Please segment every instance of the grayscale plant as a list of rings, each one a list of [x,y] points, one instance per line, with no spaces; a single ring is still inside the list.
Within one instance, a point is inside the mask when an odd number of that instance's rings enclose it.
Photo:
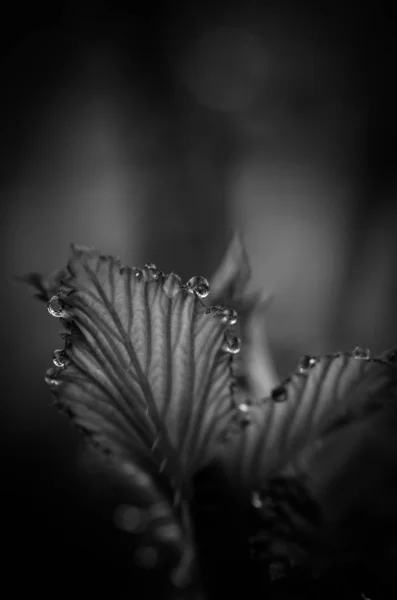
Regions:
[[[384,414],[392,414],[397,389],[396,349],[372,358],[368,350],[356,347],[353,351],[301,358],[293,372],[281,380],[275,371],[266,335],[265,316],[270,299],[265,293],[246,293],[251,271],[241,238],[237,234],[211,281],[196,275],[184,283],[176,273],[165,274],[151,262],[140,268],[124,266],[117,260],[91,249],[72,245],[67,266],[48,276],[29,274],[22,278],[35,287],[39,299],[47,303],[48,313],[62,322],[64,346],[53,353],[53,364],[44,377],[53,395],[55,405],[65,412],[94,445],[108,455],[106,459],[131,488],[141,520],[145,525],[136,553],[136,563],[155,570],[162,553],[172,552],[176,561],[168,576],[174,589],[185,590],[185,598],[207,598],[211,595],[201,577],[198,556],[200,552],[191,508],[195,493],[194,479],[202,470],[215,465],[229,496],[253,514],[256,529],[247,536],[247,545],[251,550],[251,560],[264,569],[270,586],[286,576],[286,569],[306,569],[314,578],[340,559],[345,549],[344,540],[332,534],[326,518],[326,489],[333,476],[320,469],[327,451],[346,431],[356,435]]]

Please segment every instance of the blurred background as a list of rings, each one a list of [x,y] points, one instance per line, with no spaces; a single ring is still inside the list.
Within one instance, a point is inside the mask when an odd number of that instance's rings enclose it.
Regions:
[[[275,296],[266,324],[279,375],[285,375],[302,354],[351,349],[358,344],[378,352],[397,342],[397,288],[396,21],[381,2],[356,8],[356,3],[232,1],[228,3],[188,1],[141,4],[137,10],[99,1],[90,7],[74,2],[11,8],[1,21],[1,138],[1,239],[3,243],[2,358],[4,385],[1,414],[2,497],[7,573],[16,598],[34,590],[43,597],[88,593],[125,599],[144,572],[137,572],[131,585],[131,561],[124,534],[114,526],[113,514],[121,500],[119,491],[101,484],[88,462],[79,437],[52,407],[43,378],[54,348],[62,346],[56,323],[26,289],[11,284],[12,275],[33,271],[48,273],[65,263],[70,242],[96,247],[136,266],[152,260],[164,271],[174,270],[185,278],[199,273],[210,279],[236,226],[243,232],[253,268],[252,288],[263,287]]]

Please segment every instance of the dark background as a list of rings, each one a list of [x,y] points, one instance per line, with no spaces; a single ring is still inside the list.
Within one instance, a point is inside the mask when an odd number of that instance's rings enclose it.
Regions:
[[[235,227],[243,229],[253,267],[253,287],[263,286],[276,294],[267,326],[279,374],[286,374],[303,352],[321,353],[361,345],[379,351],[396,343],[396,102],[396,26],[394,16],[380,3],[356,7],[356,3],[244,2],[226,3],[183,2],[143,3],[136,9],[97,2],[91,6],[75,3],[8,7],[1,20],[0,173],[3,256],[2,331],[3,392],[1,406],[2,513],[3,583],[15,598],[34,593],[43,598],[57,596],[136,597],[142,581],[148,595],[156,595],[156,581],[134,570],[128,534],[115,529],[112,514],[126,493],[106,483],[93,469],[77,433],[49,405],[49,395],[42,379],[54,348],[62,345],[45,308],[31,298],[27,290],[10,284],[14,274],[32,271],[49,272],[65,263],[69,241],[97,247],[135,266],[153,260],[164,271],[173,269],[184,277],[200,273],[210,278]]]

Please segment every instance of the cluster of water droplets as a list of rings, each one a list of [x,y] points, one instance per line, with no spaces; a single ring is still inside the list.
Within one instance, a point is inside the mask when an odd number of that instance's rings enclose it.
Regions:
[[[297,373],[301,375],[308,375],[310,371],[318,362],[320,358],[307,355],[303,355],[299,361],[297,369]],[[287,378],[284,382],[273,389],[271,393],[271,397],[274,402],[282,402],[286,400],[288,396],[286,386],[290,378]],[[369,349],[365,349],[357,346],[351,353],[352,357],[358,360],[370,360],[371,357]],[[388,361],[396,360],[397,356],[397,350],[388,353],[393,357],[387,357]],[[330,355],[334,357],[340,356],[340,352]]]
[[[162,271],[160,271],[154,263],[146,263],[144,266],[144,270],[146,277],[150,280],[152,280],[157,281],[161,279],[163,275]]]
[[[371,358],[369,349],[365,349],[358,346],[357,345],[352,352],[352,356],[356,359],[364,360],[368,360]]]
[[[206,308],[205,313],[217,318],[225,325],[224,340],[222,346],[222,350],[233,356],[239,353],[241,348],[241,341],[229,327],[233,327],[237,323],[238,315],[234,309],[225,307],[221,305],[215,305]],[[193,293],[201,300],[207,297],[210,292],[210,286],[208,281],[204,277],[198,276],[194,276],[181,287],[189,293]],[[251,421],[251,417],[249,409],[249,400],[236,403],[238,422],[243,425],[248,425]],[[225,432],[225,441],[227,438],[227,432]]]
[[[194,294],[201,300],[207,297],[210,292],[210,286],[208,280],[201,276],[193,276],[181,287],[189,293]],[[227,326],[232,326],[236,324],[238,316],[236,310],[218,305],[206,308],[206,314],[211,314],[221,319],[222,322]],[[238,337],[231,331],[226,331],[222,348],[224,351],[233,355],[238,353],[241,348],[241,343]]]
[[[237,323],[238,317],[237,313],[234,309],[225,307],[220,305],[217,305],[207,308],[205,312],[219,318],[226,328],[224,335],[224,340],[222,346],[222,350],[232,355],[239,354],[241,347],[241,341],[229,327],[233,327]],[[175,274],[174,275],[180,283],[181,289],[188,293],[193,294],[200,300],[206,299],[210,292],[210,286],[208,280],[201,276],[193,276],[187,282],[183,284],[181,279]],[[56,349],[53,354],[53,362],[57,369],[50,369],[46,372],[45,379],[46,383],[52,387],[58,386],[61,382],[56,379],[60,369],[64,369],[67,365],[67,355],[64,349]],[[160,271],[154,263],[147,262],[142,269],[134,267],[132,270],[134,276],[137,281],[156,281],[163,280],[167,275]],[[70,319],[70,313],[62,298],[58,295],[54,295],[49,301],[47,307],[51,316],[58,318]],[[248,406],[245,402],[238,405],[238,412],[243,415],[242,422],[248,423],[250,418]],[[162,463],[160,467],[160,472],[164,470],[166,465]],[[152,449],[154,451],[156,443]]]
[[[199,276],[192,276],[184,285],[181,281],[181,288],[188,293],[193,294],[200,300],[206,299],[210,292],[210,286],[208,281],[205,277]],[[227,326],[232,326],[236,324],[238,317],[237,313],[234,309],[228,308],[218,305],[206,309],[206,313],[215,315],[220,318],[223,323]],[[166,277],[162,271],[160,271],[154,263],[146,263],[143,269],[134,268],[134,272],[136,279],[140,280],[144,277],[147,280],[152,280],[157,281],[162,278]],[[241,345],[240,339],[228,330],[225,334],[225,339],[222,347],[224,351],[234,355],[240,351]],[[179,276],[173,275],[176,277],[180,280]]]
[[[232,326],[236,324],[238,319],[238,313],[233,309],[224,307],[219,305],[215,305],[206,309],[206,314],[212,314],[220,318],[225,325]]]
[[[67,365],[67,356],[64,349],[58,349],[54,350],[52,359],[53,363],[56,368],[49,368],[46,372],[44,379],[45,383],[52,388],[58,387],[61,383],[57,377],[59,373],[60,369],[64,369]],[[50,298],[47,304],[47,309],[50,315],[56,318],[70,319],[70,314],[64,301],[60,295],[56,294]],[[65,337],[65,333],[64,335],[61,337]]]

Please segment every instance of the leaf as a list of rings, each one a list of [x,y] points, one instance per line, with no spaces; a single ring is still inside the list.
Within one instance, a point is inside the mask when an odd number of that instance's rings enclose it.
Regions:
[[[312,360],[310,367],[308,357],[304,357],[303,365],[290,375],[261,405],[253,406],[250,411],[251,423],[243,430],[235,432],[223,448],[221,459],[236,487],[241,486],[247,492],[260,488],[273,477],[285,472],[300,470],[299,463],[303,458],[307,460],[316,449],[316,445],[334,432],[349,424],[368,417],[384,406],[397,391],[397,370],[380,359],[355,358],[355,352],[328,355]]]
[[[278,384],[279,380],[270,351],[266,327],[266,316],[272,297],[263,290],[252,293],[247,292],[248,283],[251,277],[251,270],[246,249],[241,235],[236,232],[219,267],[211,280],[212,300],[215,305],[225,305],[236,310],[239,316],[239,333],[242,343],[242,349],[239,368],[240,380],[243,384],[251,400],[255,402],[261,400],[269,394],[272,388]]]
[[[149,549],[145,557],[155,561],[161,539],[173,547],[178,560],[170,578],[175,586],[184,587],[194,578],[196,570],[194,546],[187,503],[190,496],[191,476],[211,459],[221,435],[236,412],[232,389],[234,381],[231,354],[225,350],[225,341],[232,334],[228,325],[208,311],[201,300],[205,286],[195,288],[197,278],[184,285],[175,273],[164,275],[151,263],[140,269],[125,267],[112,257],[100,255],[97,251],[72,245],[68,265],[47,278],[36,273],[20,278],[37,288],[39,299],[48,301],[49,314],[60,318],[67,331],[63,333],[65,348],[54,351],[55,368],[49,369],[45,378],[54,395],[56,403],[90,439],[93,443],[112,456],[127,477],[133,497],[132,506],[139,507],[147,522],[144,543]],[[159,505],[163,509],[160,518],[153,517],[153,513]]]
[[[251,268],[249,262],[248,256],[243,239],[240,233],[236,232],[233,237],[224,257],[211,280],[211,284],[212,296],[218,300],[226,298],[230,300],[240,299],[246,292],[246,288],[251,276]]]
[[[376,429],[383,440],[386,434],[381,422],[390,422],[390,411],[395,412],[397,385],[397,370],[379,358],[367,359],[367,352],[357,348],[351,353],[340,353],[319,358],[304,356],[295,371],[259,406],[253,406],[250,411],[251,424],[236,433],[224,447],[222,459],[235,490],[251,500],[263,522],[263,530],[253,541],[267,560],[284,560],[291,566],[302,566],[319,574],[334,564],[347,564],[363,545],[356,534],[353,540],[346,533],[343,519],[348,512],[358,510],[352,488],[361,490],[356,502],[361,503],[370,481],[376,483],[371,486],[383,495],[390,495],[397,482],[390,483],[396,460],[396,445],[386,444],[394,454],[394,459],[378,449],[375,464],[365,461],[359,474],[356,467],[360,462],[360,452],[368,446],[373,450],[375,446],[368,443],[370,432]],[[370,513],[373,520],[383,512],[374,510],[376,503],[371,497]],[[388,436],[395,436],[395,429],[390,423]],[[361,464],[369,453],[361,455]],[[351,484],[347,485],[344,478],[348,477]],[[364,529],[368,524],[360,522]]]
[[[67,326],[65,349],[59,353],[61,367],[48,371],[46,379],[54,393],[57,403],[99,446],[123,459],[140,465],[152,472],[163,470],[177,488],[190,479],[191,475],[210,459],[212,447],[235,412],[231,387],[233,380],[231,355],[223,349],[227,327],[221,320],[207,313],[197,294],[183,286],[178,276],[172,273],[166,276],[149,264],[142,270],[125,267],[111,257],[101,256],[98,252],[73,245],[67,268],[57,272],[58,294],[55,313]],[[54,277],[38,279],[36,275],[31,281],[43,293],[55,290]]]

